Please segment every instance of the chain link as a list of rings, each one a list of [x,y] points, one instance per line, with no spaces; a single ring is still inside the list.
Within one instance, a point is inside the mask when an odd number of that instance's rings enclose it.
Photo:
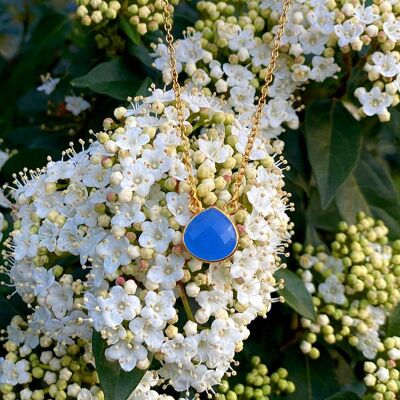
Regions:
[[[174,42],[174,38],[172,34],[172,22],[169,1],[167,0],[162,0],[164,23],[164,28],[166,32],[166,41],[168,46],[169,62],[172,78],[172,83],[175,96],[177,114],[179,131],[183,146],[183,156],[182,160],[188,175],[187,180],[190,187],[190,193],[189,210],[196,214],[201,211],[203,208],[202,204],[197,195],[196,181],[193,175],[193,169],[191,159],[189,138],[188,138],[184,122],[183,107],[180,84],[179,83],[176,62]]]
[[[284,33],[292,0],[284,0],[282,7],[282,13],[279,20],[278,28],[275,34],[271,56],[267,66],[263,85],[261,89],[261,94],[258,100],[257,108],[252,120],[252,125],[241,163],[239,167],[235,181],[233,185],[233,191],[232,198],[225,204],[225,211],[230,214],[235,213],[239,207],[240,190],[253,146],[258,133],[264,107],[267,101],[268,92],[273,79],[273,74],[276,68],[282,37]],[[175,95],[179,129],[182,142],[183,142],[183,162],[188,175],[187,181],[190,187],[190,197],[189,208],[192,212],[197,213],[203,209],[202,204],[197,195],[196,182],[192,172],[193,169],[191,160],[190,149],[190,144],[184,123],[183,104],[181,97],[181,89],[177,70],[175,53],[174,40],[172,32],[172,22],[170,10],[169,0],[162,0],[164,23],[164,28],[166,32],[166,39],[169,58],[169,64],[171,71],[173,91]]]

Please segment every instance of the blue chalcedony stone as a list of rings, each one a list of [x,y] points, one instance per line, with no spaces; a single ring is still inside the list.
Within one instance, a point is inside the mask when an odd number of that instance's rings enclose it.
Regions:
[[[210,207],[200,212],[192,218],[185,230],[183,238],[184,245],[191,255],[206,262],[215,262],[223,260],[233,254],[237,246],[238,240],[238,234],[235,226],[229,217],[215,207]]]

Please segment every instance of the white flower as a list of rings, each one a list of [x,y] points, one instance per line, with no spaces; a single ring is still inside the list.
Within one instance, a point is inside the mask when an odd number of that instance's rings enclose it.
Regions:
[[[225,145],[219,140],[209,140],[199,139],[198,142],[200,151],[208,158],[212,161],[216,163],[224,163],[228,158],[232,156],[233,150],[229,145]]]
[[[256,91],[253,86],[249,86],[243,87],[236,86],[230,89],[230,93],[229,102],[231,106],[238,110],[245,110],[249,108],[253,108],[253,104]]]
[[[363,354],[366,358],[371,359],[375,358],[380,346],[381,342],[379,338],[379,333],[373,329],[369,329],[365,334],[358,334],[357,337],[358,340],[357,347]]]
[[[185,261],[183,257],[173,254],[172,254],[167,257],[163,255],[157,255],[155,261],[155,265],[149,270],[148,274],[148,278],[153,282],[159,284],[161,288],[166,289],[173,289],[178,281],[182,279],[184,275],[183,268]]]
[[[271,55],[271,49],[264,43],[263,43],[249,49],[249,53],[252,57],[252,64],[256,67],[265,66],[267,65]]]
[[[365,7],[365,3],[363,4],[359,4],[355,7],[354,14],[357,19],[362,23],[366,24],[367,25],[371,24],[375,21],[381,17],[379,15],[374,13],[374,7],[371,6]]]
[[[313,67],[310,72],[309,78],[318,82],[322,82],[327,78],[335,76],[336,73],[340,71],[340,67],[334,62],[334,58],[332,57],[324,58],[326,57],[315,56],[312,60]]]
[[[61,318],[64,317],[68,310],[72,310],[73,306],[73,291],[70,285],[60,285],[57,281],[49,288],[48,293],[46,297],[46,304],[49,305],[57,318]]]
[[[134,224],[141,223],[145,221],[145,216],[141,209],[141,204],[135,201],[131,201],[131,202],[123,204],[118,207],[116,207],[115,214],[112,218],[111,221],[112,224],[117,225],[121,227],[128,227]]]
[[[330,12],[328,8],[324,4],[320,3],[319,5],[317,2],[317,6],[314,9],[307,12],[307,18],[313,28],[317,28],[319,30],[324,34],[329,34],[333,32],[334,20],[335,14],[334,12]]]
[[[363,88],[358,88],[355,93],[359,100],[362,105],[362,109],[366,115],[370,116],[375,115],[382,115],[386,113],[388,108],[391,104],[393,100],[392,96],[385,92],[382,92],[379,87],[375,86],[368,92]]]
[[[102,317],[105,323],[110,327],[115,329],[121,324],[123,320],[131,321],[140,311],[140,302],[138,298],[134,295],[128,295],[124,289],[120,286],[114,286],[110,291],[110,296],[101,301],[102,307]]]
[[[0,383],[3,384],[15,385],[28,383],[31,379],[31,375],[26,371],[29,371],[30,366],[27,360],[21,360],[14,363],[10,361],[3,359],[5,358],[0,357]]]
[[[119,340],[117,343],[110,347],[105,350],[105,355],[108,360],[113,361],[119,361],[121,368],[125,371],[131,371],[135,368],[138,361],[144,360],[147,356],[148,352],[142,344],[138,343],[128,343],[124,340]]]
[[[152,184],[154,184],[155,180],[154,176],[152,175],[148,165],[146,165],[144,160],[134,160],[130,157],[126,157],[121,163],[123,170],[123,178],[120,184],[122,188],[130,189],[139,196],[143,197],[147,196],[150,190]]]
[[[142,156],[146,166],[147,166],[153,177],[156,181],[160,180],[164,177],[166,172],[169,171],[172,162],[171,157],[168,156],[164,148],[158,148],[154,150],[145,149]]]
[[[383,24],[383,29],[385,33],[389,39],[396,43],[400,40],[400,21],[399,21],[395,18],[393,14],[389,14],[389,16]]]
[[[142,224],[142,229],[143,231],[139,238],[139,243],[142,247],[155,249],[154,250],[159,253],[162,253],[166,251],[170,243],[173,239],[175,235],[174,229],[169,228],[168,222],[164,217],[159,220],[155,221],[147,221]]]
[[[248,215],[246,219],[245,224],[246,232],[251,239],[259,241],[266,242],[271,238],[272,232],[271,228],[268,223],[262,215],[255,211],[253,211],[252,214]]]
[[[374,52],[371,57],[374,64],[371,68],[378,73],[383,76],[389,78],[394,77],[400,73],[400,64],[398,59],[391,53]]]
[[[201,307],[208,312],[212,314],[222,309],[226,309],[232,298],[232,293],[229,291],[225,292],[219,289],[215,290],[207,291],[208,290],[202,291],[196,296],[196,300]]]
[[[326,279],[324,283],[322,283],[318,286],[318,290],[319,294],[323,297],[324,301],[328,304],[332,303],[342,305],[346,302],[346,298],[344,294],[345,290],[344,286],[335,275],[331,275]]]
[[[41,85],[37,87],[37,91],[43,91],[46,95],[50,95],[55,89],[57,85],[60,81],[60,78],[52,78],[49,74],[47,78],[43,80]]]
[[[347,20],[342,24],[338,24],[334,26],[335,33],[339,39],[338,43],[341,48],[347,45],[350,45],[355,42],[356,39],[359,39],[360,35],[364,32],[364,24],[357,22],[353,20]]]
[[[243,87],[248,86],[249,81],[254,78],[254,74],[245,67],[240,65],[233,65],[226,62],[223,66],[223,70],[228,77],[227,80],[228,85],[232,87],[236,86]]]
[[[156,327],[160,327],[164,325],[167,321],[171,319],[175,316],[176,312],[174,308],[175,301],[175,297],[172,290],[161,290],[158,294],[153,291],[148,292],[145,298],[145,307],[142,308],[141,315],[142,317],[150,321],[152,325]]]
[[[228,46],[231,50],[236,51],[237,51],[242,48],[250,49],[254,47],[256,43],[254,39],[254,33],[252,29],[246,29],[240,30],[240,28],[237,24],[235,27],[232,27],[232,30],[236,30],[235,34],[231,36],[228,40]]]
[[[224,21],[220,20],[219,19],[216,23],[216,31],[218,35],[218,37],[222,39],[226,39],[228,42],[236,38],[240,31],[240,27],[236,24],[232,23],[228,23]]]
[[[301,33],[299,37],[299,41],[302,46],[304,53],[307,54],[321,55],[323,53],[326,44],[329,38],[329,36],[322,33],[316,29],[311,28]]]
[[[130,127],[122,134],[117,134],[115,142],[119,148],[129,151],[130,155],[134,158],[140,153],[144,145],[149,142],[150,139],[148,135],[144,134],[140,128],[136,127]]]
[[[162,331],[158,326],[154,326],[151,320],[139,317],[138,317],[129,322],[129,327],[130,331],[134,334],[138,341],[145,342],[147,346],[151,349],[158,351],[164,341],[164,335]]]
[[[174,217],[177,222],[182,226],[186,226],[189,221],[191,217],[191,213],[188,207],[189,201],[189,195],[186,193],[179,194],[174,192],[169,192],[166,196],[167,207]]]
[[[265,114],[267,115],[269,124],[272,128],[277,128],[285,121],[297,120],[297,117],[294,112],[289,102],[282,99],[277,98],[269,101],[265,108]]]
[[[65,99],[66,109],[71,112],[74,116],[78,116],[81,112],[86,110],[90,108],[90,103],[85,100],[81,97],[77,96],[66,96]]]
[[[118,239],[111,235],[109,235],[96,246],[96,254],[104,260],[104,269],[107,273],[111,273],[115,272],[120,265],[127,265],[132,261],[127,251],[129,243],[125,237]]]
[[[176,56],[178,61],[184,61],[188,63],[192,63],[194,64],[199,61],[204,57],[205,52],[201,46],[201,33],[196,33],[192,35],[188,35],[184,40],[177,41],[176,46]]]
[[[161,350],[165,355],[165,361],[169,363],[186,364],[190,363],[192,358],[194,358],[197,354],[197,349],[199,337],[185,337],[181,334],[177,334],[174,339],[166,341],[162,346]]]

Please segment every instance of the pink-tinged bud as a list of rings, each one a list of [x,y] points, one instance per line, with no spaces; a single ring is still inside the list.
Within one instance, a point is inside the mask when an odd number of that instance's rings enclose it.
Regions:
[[[244,225],[238,224],[237,223],[236,227],[240,236],[245,234],[246,233],[246,229]]]
[[[135,241],[137,237],[135,233],[133,232],[127,232],[126,235],[126,237],[130,243],[136,242]]]
[[[224,177],[223,178],[228,182],[230,182],[232,179],[232,175],[226,174],[222,176]]]
[[[116,282],[116,285],[120,286],[124,286],[125,282],[126,282],[124,277],[121,276],[117,278],[115,282]]]
[[[117,196],[116,193],[108,193],[106,199],[107,197],[107,201],[110,202],[115,202],[117,200]]]
[[[174,247],[173,245],[172,251],[173,253],[178,254],[179,254],[179,255],[183,253],[184,249],[183,249],[182,245],[175,245]]]
[[[142,272],[147,270],[149,264],[147,260],[140,260],[138,264],[139,268]]]
[[[236,278],[235,281],[240,285],[244,284],[246,282],[242,279],[244,278]]]
[[[387,364],[388,368],[392,368],[396,367],[396,361],[394,360],[387,360]]]
[[[112,167],[114,162],[113,163],[113,159],[110,157],[106,156],[102,158],[101,163],[103,167],[103,168],[107,168],[107,169]]]

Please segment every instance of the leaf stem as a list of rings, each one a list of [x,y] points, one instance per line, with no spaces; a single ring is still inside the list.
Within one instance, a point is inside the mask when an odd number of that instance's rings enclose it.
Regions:
[[[196,322],[192,311],[186,294],[184,285],[182,281],[179,281],[178,283],[180,290],[181,294],[180,295],[185,311],[186,314],[188,319],[193,322]]]

